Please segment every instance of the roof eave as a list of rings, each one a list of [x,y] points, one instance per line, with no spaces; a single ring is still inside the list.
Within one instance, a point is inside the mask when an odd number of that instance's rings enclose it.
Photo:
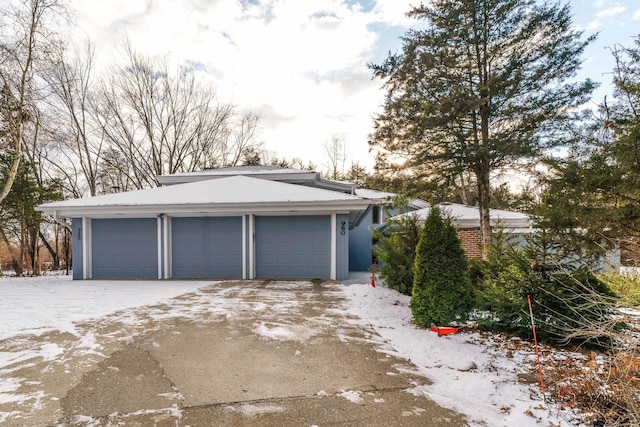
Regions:
[[[51,216],[71,218],[84,217],[125,217],[156,216],[161,214],[170,215],[227,215],[260,214],[313,213],[336,213],[354,211],[366,209],[370,205],[370,200],[337,200],[333,201],[316,201],[285,203],[245,203],[211,204],[178,205],[172,204],[126,205],[80,206],[63,207],[59,206],[39,206],[35,209]]]

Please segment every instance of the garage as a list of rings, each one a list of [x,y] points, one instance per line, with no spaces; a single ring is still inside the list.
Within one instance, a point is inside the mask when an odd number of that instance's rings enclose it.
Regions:
[[[309,216],[255,216],[255,272],[257,278],[290,278],[294,279],[305,278],[331,278],[331,217],[323,215],[313,215]]]
[[[197,217],[195,218],[172,218],[171,224],[172,232],[171,244],[172,262],[172,277],[177,278],[242,278],[242,217]]]
[[[127,219],[95,219],[91,220],[92,236],[91,240],[92,254],[92,278],[99,279],[112,279],[123,278],[146,279],[157,278],[158,264],[157,222],[155,218],[129,218]]]
[[[73,279],[78,280],[97,278],[178,279],[328,279],[341,280],[349,277],[349,232],[359,224],[368,208],[376,200],[356,195],[354,184],[322,180],[315,172],[259,167],[235,168],[171,175],[165,186],[41,204],[36,208],[69,227],[73,234]]]

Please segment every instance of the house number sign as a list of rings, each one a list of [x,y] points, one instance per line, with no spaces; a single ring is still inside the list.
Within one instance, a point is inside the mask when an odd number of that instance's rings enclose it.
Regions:
[[[346,233],[346,223],[345,221],[341,221],[340,232],[341,235],[345,235]]]

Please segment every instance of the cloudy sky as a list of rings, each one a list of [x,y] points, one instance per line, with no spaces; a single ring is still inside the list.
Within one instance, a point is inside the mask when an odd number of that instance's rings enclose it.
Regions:
[[[281,157],[309,159],[319,165],[327,161],[322,143],[337,135],[346,142],[351,159],[369,167],[374,164],[366,140],[372,126],[372,117],[379,110],[384,98],[380,81],[372,79],[366,63],[383,61],[388,52],[400,49],[399,38],[413,23],[403,15],[416,0],[70,0],[76,16],[75,39],[90,39],[101,56],[111,55],[112,49],[128,37],[136,49],[152,54],[169,55],[198,67],[212,77],[221,100],[233,102],[240,109],[259,113],[262,117],[260,136],[267,148]],[[618,43],[631,47],[633,36],[640,34],[640,3],[635,0],[572,0],[576,26],[589,34],[599,32],[598,42],[591,46],[585,59],[583,75],[608,84],[613,63],[606,48]],[[606,85],[593,96],[599,101],[610,90]]]

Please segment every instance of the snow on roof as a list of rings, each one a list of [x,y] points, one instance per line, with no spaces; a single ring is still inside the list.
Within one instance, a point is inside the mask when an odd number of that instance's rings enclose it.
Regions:
[[[357,188],[355,195],[369,199],[387,199],[391,200],[397,195],[393,193],[369,189],[361,188]]]
[[[235,167],[230,167],[213,169],[175,174],[172,176],[188,176],[211,175],[220,175],[225,176],[243,174],[241,175],[264,174],[266,173],[271,174],[301,174],[316,173],[313,171],[288,168],[283,168],[276,166],[239,166]]]
[[[357,188],[355,192],[356,195],[369,199],[378,200],[392,201],[397,195],[396,193],[386,192],[377,190],[361,188]],[[409,206],[415,209],[419,209],[426,208],[430,206],[430,204],[422,199],[417,198],[415,199],[409,199]]]
[[[240,166],[224,168],[212,169],[201,171],[188,172],[166,175],[160,175],[156,177],[159,183],[165,185],[178,184],[195,181],[240,175],[260,177],[275,180],[286,181],[313,180],[317,179],[318,174],[313,171],[287,168],[283,168],[276,166]]]
[[[451,217],[455,225],[461,228],[474,228],[480,226],[480,216],[478,207],[452,203],[442,203],[438,205],[445,216]],[[493,225],[501,225],[508,228],[528,228],[532,227],[532,221],[530,215],[524,213],[495,209],[490,209],[490,217]],[[431,209],[430,207],[426,207],[404,215],[415,215],[421,221],[425,221]]]
[[[117,208],[124,213],[126,209],[156,208],[161,209],[170,207],[190,210],[205,206],[212,209],[223,206],[230,208],[236,207],[254,207],[263,205],[276,206],[289,206],[299,204],[310,205],[321,210],[327,205],[348,208],[365,208],[370,202],[366,199],[345,193],[312,187],[250,177],[239,175],[212,180],[205,180],[169,186],[50,203],[41,205],[36,209],[49,213],[57,213],[62,216],[89,210],[98,212],[98,209]]]

